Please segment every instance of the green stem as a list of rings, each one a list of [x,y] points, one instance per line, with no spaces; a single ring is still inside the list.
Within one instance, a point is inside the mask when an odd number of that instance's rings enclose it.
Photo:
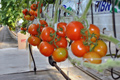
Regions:
[[[61,5],[59,6],[60,8],[61,9],[73,16],[73,17],[76,22],[79,18],[75,15],[75,13],[66,9]]]
[[[29,7],[29,0],[27,0],[27,8],[31,9]]]
[[[76,59],[72,59],[69,55],[68,57],[68,60],[74,65],[80,66],[93,69],[99,72],[101,72],[105,70],[106,69],[114,67],[119,67],[120,65],[120,61],[118,60],[107,59],[107,61],[103,63],[99,64],[95,64],[87,62],[81,61]]]
[[[85,9],[85,10],[79,20],[80,22],[85,19],[85,17],[87,14],[92,2],[92,0],[89,0],[89,1]]]
[[[55,9],[54,16],[54,20],[53,24],[57,23],[58,18],[58,14],[59,2],[61,1],[57,0],[55,2]]]
[[[39,0],[38,9],[37,14],[37,18],[41,19],[40,18],[40,8],[42,8],[41,5],[43,2],[43,0]]]
[[[117,45],[120,41],[115,38],[114,37],[102,34],[100,34],[100,38],[103,39],[107,40]]]
[[[118,58],[120,58],[120,55],[117,55],[117,59]],[[111,56],[110,54],[105,55],[107,56]],[[114,56],[117,54],[112,54],[113,57]]]
[[[47,8],[48,6],[48,2],[45,7],[44,12]]]

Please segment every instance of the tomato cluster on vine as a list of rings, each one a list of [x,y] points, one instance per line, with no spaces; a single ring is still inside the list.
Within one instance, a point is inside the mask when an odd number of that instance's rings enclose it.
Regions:
[[[67,23],[63,22],[58,23],[57,27],[57,31],[55,31],[51,26],[50,28],[45,20],[40,20],[40,22],[39,20],[40,24],[31,24],[28,29],[28,31],[31,35],[28,39],[28,41],[31,45],[36,46],[37,46],[37,47],[42,55],[46,56],[47,57],[52,56],[53,58],[56,62],[60,62],[66,60],[68,56],[67,46],[66,33],[66,27]]]
[[[83,58],[85,62],[89,62],[97,64],[100,64],[102,61],[102,57],[104,57],[106,55],[107,51],[107,46],[105,42],[101,40],[99,40],[100,34],[100,30],[96,25],[90,24],[89,28],[87,28],[84,26],[83,25],[81,22],[75,21],[73,21],[69,23],[66,27],[66,34],[69,39],[73,41],[71,45],[71,50],[74,55],[78,57],[83,57]]]
[[[53,59],[57,62],[65,61],[66,60],[68,56],[68,52],[67,47],[68,43],[67,39],[74,41],[71,44],[71,50],[73,54],[77,57],[81,57],[86,60],[85,61],[85,62],[89,62],[97,64],[100,64],[102,62],[101,58],[105,56],[107,52],[107,46],[104,41],[100,40],[99,39],[100,33],[100,29],[96,26],[92,24],[90,24],[89,28],[86,28],[81,22],[77,21],[72,21],[69,23],[68,24],[64,22],[59,22],[57,25],[57,31],[55,31],[51,26],[50,28],[45,20],[39,20],[40,24],[31,24],[28,29],[28,32],[32,35],[28,38],[28,42],[32,45],[35,46],[37,46],[41,54],[47,57],[52,56]]]
[[[35,18],[36,16],[37,18],[38,6],[39,2],[36,3],[38,4],[33,3],[35,4],[31,4],[30,10],[25,9],[24,8],[22,12],[24,15],[24,19],[33,21]],[[42,13],[42,8],[43,4],[41,4],[40,13]]]

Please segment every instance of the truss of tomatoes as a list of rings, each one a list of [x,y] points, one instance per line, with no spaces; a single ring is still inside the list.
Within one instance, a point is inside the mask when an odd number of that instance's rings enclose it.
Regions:
[[[38,4],[31,4],[30,10],[28,11],[27,9],[23,9],[22,13],[24,14],[24,19],[33,21],[35,18],[36,17],[37,17],[38,6],[39,2],[36,3]],[[40,13],[42,13],[42,8],[43,4],[41,4]]]
[[[71,50],[73,54],[77,57],[81,57],[83,58],[85,62],[90,62],[96,64],[100,64],[102,62],[101,58],[105,56],[107,52],[107,47],[104,41],[100,40],[99,41],[100,32],[99,28],[96,26],[92,24],[89,25],[91,26],[87,29],[84,27],[82,23],[77,21],[73,21],[67,24],[68,23],[63,22],[59,22],[57,25],[57,31],[56,31],[51,27],[49,27],[46,21],[42,20],[40,20],[40,24],[31,24],[28,29],[28,31],[31,35],[28,39],[28,41],[31,45],[36,46],[37,46],[41,54],[47,57],[52,56],[52,57],[56,62],[60,62],[65,61],[68,57],[68,52],[67,47],[68,43],[67,38],[73,41],[71,45]]]

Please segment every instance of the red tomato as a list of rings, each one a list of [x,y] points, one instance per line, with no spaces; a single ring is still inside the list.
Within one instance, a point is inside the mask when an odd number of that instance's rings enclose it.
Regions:
[[[57,24],[57,35],[63,37],[67,36],[66,35],[65,31],[66,33],[66,27],[67,23],[63,22],[61,22]]]
[[[37,35],[39,33],[37,32],[38,26],[35,24],[31,24],[28,29],[28,32],[33,35]]]
[[[37,11],[35,11],[34,14],[35,17],[37,17]]]
[[[94,42],[97,40],[95,39],[99,39],[100,33],[100,29],[96,26],[92,24],[90,24],[89,31],[91,35],[94,34],[96,35],[90,39],[92,40],[90,41]]]
[[[26,31],[28,29],[26,28],[22,29]]]
[[[66,38],[62,37],[57,37],[57,39],[55,39],[55,43],[53,42],[54,47],[57,48],[56,46],[57,45],[58,47],[67,48],[67,42]],[[56,45],[55,44],[56,42]]]
[[[93,52],[89,52],[84,55],[83,58],[85,62],[88,62],[96,64],[100,64],[102,61],[101,57],[97,52],[91,51]]]
[[[55,60],[57,62],[61,62],[66,60],[68,56],[68,52],[66,48],[58,48],[53,52],[52,56],[53,60]]]
[[[40,25],[41,23],[40,30],[42,33],[42,30],[44,27],[48,27],[48,25],[46,21],[44,20],[40,20]]]
[[[22,28],[21,26],[21,30],[24,30],[23,26]]]
[[[25,15],[27,14],[28,10],[27,9],[23,9],[22,13]]]
[[[53,51],[54,51],[54,47],[52,45],[45,41],[42,41],[39,46],[39,48],[38,46],[39,50],[41,53],[42,54],[47,57],[52,55]]]
[[[31,7],[32,10],[36,10],[37,8],[37,4],[32,4]]]
[[[49,27],[45,27],[45,29],[44,27],[41,33],[40,38],[44,41],[48,41],[48,42],[52,40],[53,40],[54,36],[54,34],[55,30],[53,28]]]
[[[69,23],[66,27],[66,34],[69,39],[73,40],[77,40],[81,38],[82,36],[82,34],[80,32],[82,31],[80,30],[84,28],[84,26],[82,25],[83,24],[77,21],[73,21]]]
[[[25,15],[25,17],[23,17],[27,20],[30,20],[30,15]]]
[[[83,57],[84,54],[88,52],[88,47],[84,45],[82,40],[78,40],[74,41],[71,45],[71,50],[74,55],[78,57]]]
[[[33,45],[34,46],[38,46],[40,43],[40,39],[39,38],[34,36],[30,36],[28,39],[29,44]]]
[[[29,11],[30,15],[33,15],[34,17],[34,12],[36,11],[33,10],[31,10]]]
[[[33,21],[35,17],[34,16],[30,16],[30,20]]]
[[[105,42],[101,40],[99,40],[97,41],[97,45],[93,50],[93,51],[98,53],[101,57],[104,57],[107,53],[107,46]],[[92,48],[94,45],[91,45]]]
[[[42,8],[40,8],[40,13],[42,13]]]

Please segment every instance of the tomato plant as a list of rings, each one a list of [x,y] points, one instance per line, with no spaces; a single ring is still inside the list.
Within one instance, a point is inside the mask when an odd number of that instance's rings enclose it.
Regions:
[[[39,38],[34,36],[30,36],[28,39],[29,44],[33,45],[34,46],[38,46],[40,43],[40,39]]]
[[[57,62],[61,62],[66,60],[68,56],[68,52],[66,48],[58,48],[53,52],[52,56],[53,60],[55,60]]]
[[[53,45],[52,45],[45,41],[42,41],[39,46],[39,48],[38,46],[39,50],[41,53],[42,54],[47,57],[52,55],[52,54],[54,50],[54,49]]]
[[[66,27],[66,34],[69,39],[73,40],[77,40],[81,38],[82,36],[81,32],[80,34],[81,30],[81,29],[85,28],[84,27],[81,22],[75,21],[73,21],[69,23]]]
[[[95,42],[97,38],[98,39],[99,39],[100,33],[100,29],[96,26],[92,24],[90,24],[89,31],[91,35],[93,35],[91,39],[92,42]]]
[[[37,2],[37,8],[39,3],[40,2]],[[41,7],[43,7],[43,3],[42,2]]]
[[[67,36],[66,35],[66,27],[67,23],[63,22],[61,22],[57,24],[57,35],[63,37]]]
[[[98,53],[101,57],[104,57],[106,55],[107,51],[107,46],[105,42],[101,40],[98,40],[97,42],[97,46],[95,46],[96,47],[92,50]],[[94,45],[92,43],[91,47],[93,47]]]
[[[90,47],[88,47],[83,44],[83,40],[81,39],[82,40],[77,40],[72,43],[71,46],[71,50],[74,55],[78,57],[83,57],[84,54],[88,52],[89,48]]]
[[[91,51],[93,52],[89,52],[84,55],[83,58],[85,62],[88,62],[96,64],[100,64],[102,61],[101,57],[97,52]]]
[[[65,37],[59,37],[58,35],[57,39],[55,39],[55,43],[53,43],[54,47],[57,48],[57,46],[59,47],[62,47],[62,48],[67,48],[67,41]],[[55,45],[55,44],[57,44]],[[58,45],[56,46],[56,45]]]
[[[49,27],[45,27],[45,29],[44,27],[41,33],[40,38],[45,41],[49,41],[48,42],[52,40],[53,40],[55,31],[53,28]]]
[[[38,35],[37,28],[38,30],[38,26],[35,24],[31,24],[28,29],[28,32],[33,35]]]

